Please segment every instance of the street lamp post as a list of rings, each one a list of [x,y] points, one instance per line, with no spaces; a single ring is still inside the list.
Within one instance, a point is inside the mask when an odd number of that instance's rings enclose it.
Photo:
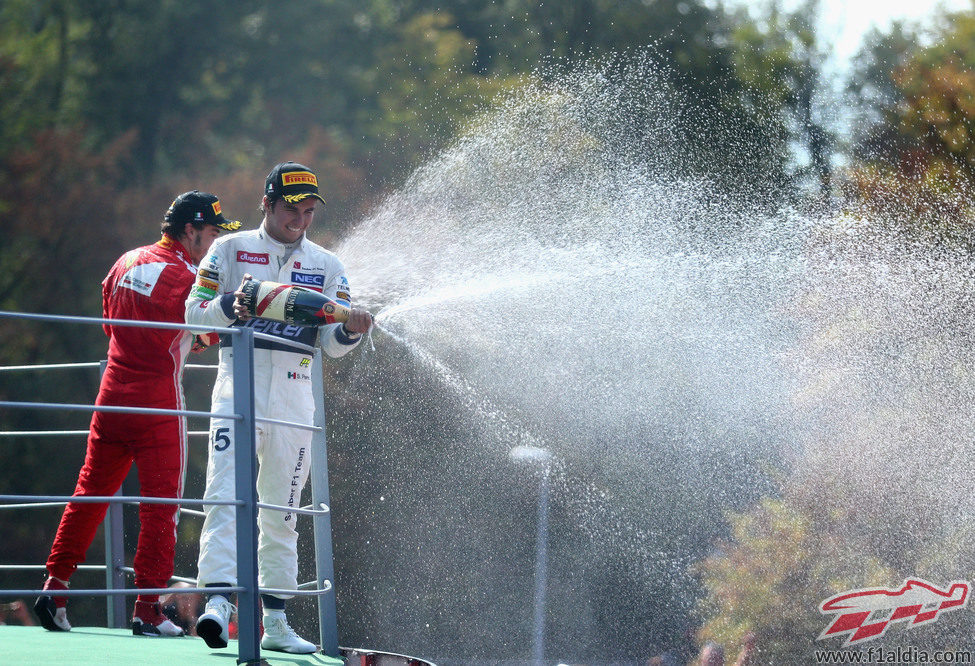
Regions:
[[[547,583],[547,551],[548,529],[548,512],[550,488],[550,464],[552,457],[551,452],[544,448],[529,446],[516,446],[510,450],[509,455],[512,461],[538,465],[541,477],[538,500],[538,508],[536,542],[534,607],[534,640],[533,657],[536,666],[542,666],[544,656],[545,602]]]

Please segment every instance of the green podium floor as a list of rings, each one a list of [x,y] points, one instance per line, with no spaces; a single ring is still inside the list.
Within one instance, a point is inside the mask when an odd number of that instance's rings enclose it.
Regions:
[[[13,665],[50,666],[176,666],[190,665],[237,666],[237,641],[231,641],[227,649],[217,650],[209,649],[201,639],[194,637],[172,638],[150,638],[133,636],[129,630],[88,627],[75,627],[69,632],[49,632],[38,626],[31,627],[7,625],[0,625],[0,663]],[[271,666],[301,665],[332,666],[343,666],[344,660],[319,654],[299,655],[262,651],[261,656]]]

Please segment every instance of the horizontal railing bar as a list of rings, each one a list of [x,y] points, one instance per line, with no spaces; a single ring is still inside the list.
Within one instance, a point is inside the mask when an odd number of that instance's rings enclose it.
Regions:
[[[325,587],[313,590],[296,590],[265,588],[259,588],[260,594],[269,594],[279,596],[318,596],[330,592],[333,587],[331,581],[326,580],[322,582]]]
[[[257,502],[256,507],[288,513],[293,513],[307,515],[321,515],[328,514],[330,511],[329,507],[322,505],[322,509],[301,508],[291,507],[280,505],[269,504]]]
[[[5,371],[49,370],[52,369],[66,369],[99,368],[102,362],[96,361],[94,362],[60,363],[54,364],[19,365],[13,366],[0,366],[0,372]],[[219,366],[215,364],[185,364],[183,368],[190,369],[215,369]]]
[[[17,504],[4,504],[0,505],[0,510],[17,508],[21,509],[42,507],[55,506],[63,506],[69,503],[69,501],[59,501],[57,502],[33,502]],[[188,508],[182,505],[186,500],[180,500],[180,513],[195,516],[202,517],[206,516],[205,512]],[[135,505],[141,504],[142,502],[131,501],[133,502],[124,502],[124,504]],[[205,503],[209,504],[213,502],[209,500]],[[150,502],[154,504],[159,502]]]
[[[17,504],[4,504],[0,505],[0,510],[13,509],[19,509],[43,507],[63,506],[67,504],[67,501],[60,501],[56,502],[32,502]]]
[[[234,414],[220,414],[208,412],[187,410],[177,410],[142,407],[128,407],[104,405],[89,405],[34,402],[17,402],[1,401],[0,407],[35,409],[64,409],[70,411],[84,411],[118,413],[157,415],[193,416],[241,420],[241,416]]]
[[[239,418],[234,415],[178,410],[166,410],[160,409],[105,406],[63,405],[48,403],[24,403],[0,402],[0,407],[10,406],[15,408],[24,407],[29,408],[52,409],[62,407],[79,411],[96,411],[143,414],[154,414],[179,415],[224,418]],[[73,431],[16,431],[0,432],[0,437],[29,436],[88,435],[88,430],[75,430]],[[276,424],[311,431],[321,431],[322,427],[274,419],[259,417],[254,420],[261,423]],[[209,431],[190,431],[186,434],[195,436],[208,435]]]
[[[100,362],[77,362],[75,363],[41,364],[35,365],[4,366],[0,366],[0,371],[10,371],[37,370],[58,369],[81,368],[96,368],[100,366]]]
[[[39,502],[15,504],[4,504],[0,505],[0,510],[11,509],[21,509],[43,507],[63,506],[69,503],[68,501],[61,501],[57,502]],[[185,514],[202,517],[206,516],[205,512],[191,509],[181,506],[180,509],[181,514]],[[136,502],[124,502],[124,504],[135,505],[141,504],[141,502]]]
[[[299,585],[297,590],[259,588],[261,593],[286,595],[297,594],[301,596],[310,596],[327,592],[332,589],[331,581],[324,581],[324,588],[317,588],[318,582],[313,580]],[[0,565],[0,570],[19,570],[23,571],[36,570],[46,570],[46,565],[41,564],[35,565],[10,565]],[[182,592],[203,590],[210,592],[221,590],[234,592],[243,590],[240,588],[218,588],[208,587],[195,590],[187,588],[164,588],[170,591],[178,591]],[[96,571],[106,569],[105,565],[78,565],[77,571],[90,570]],[[169,581],[183,582],[195,585],[198,581],[194,578],[175,576],[170,577]],[[136,575],[133,567],[120,567],[119,570],[131,576]],[[97,592],[93,590],[67,590],[68,594],[79,594],[87,592]],[[52,594],[52,591],[36,591],[35,594]],[[149,592],[143,589],[138,591],[152,594],[156,592]],[[56,593],[61,596],[62,591]]]
[[[0,437],[37,436],[86,436],[89,434],[89,430],[61,430],[57,431],[12,431],[0,432]]]
[[[255,421],[261,423],[267,423],[281,425],[315,432],[324,430],[322,427],[318,426],[303,424],[281,420],[262,417],[255,417]]]
[[[25,571],[36,570],[46,570],[46,565],[44,564],[23,565],[11,564],[6,564],[4,565],[0,565],[0,570],[21,570]],[[85,570],[98,570],[103,571],[106,567],[106,565],[77,565],[76,569],[80,571]]]
[[[29,571],[34,570],[46,570],[47,566],[44,564],[26,565],[9,564],[5,565],[0,565],[0,571],[7,570]],[[76,570],[82,571],[87,570],[98,571],[102,571],[106,569],[106,565],[77,565]],[[197,584],[197,579],[178,576],[170,576],[170,581],[183,582],[189,583],[195,585]],[[129,567],[120,567],[119,570],[130,575],[134,576],[135,572],[133,568]]]
[[[90,430],[64,430],[62,431],[12,431],[0,432],[0,437],[35,436],[87,436]],[[188,431],[187,436],[204,436],[209,435],[209,431]]]
[[[173,575],[168,581],[183,582],[191,584],[195,586],[198,582],[197,579]],[[130,567],[118,567],[118,570],[133,577],[136,575],[134,568]]]
[[[6,565],[0,565],[0,571],[9,570],[24,571],[43,570],[47,570],[47,565],[43,564],[27,565],[8,564]],[[75,570],[82,571],[104,571],[107,565],[77,565]],[[170,581],[183,582],[195,585],[198,583],[197,579],[178,576],[170,576]],[[135,573],[133,568],[129,567],[120,567],[119,570],[134,577]]]
[[[38,589],[18,590],[8,590],[0,589],[0,596],[62,596],[66,597],[75,596],[91,596],[114,595],[119,596],[143,594],[161,595],[174,593],[178,594],[197,593],[205,594],[222,593],[238,593],[244,591],[244,587],[236,586],[225,587],[155,588],[93,589],[43,590]],[[274,588],[259,588],[259,593],[286,596],[317,596],[330,592],[333,587],[331,581],[323,581],[324,588],[309,590],[297,590]],[[128,568],[121,568],[128,574],[132,571]],[[191,582],[192,579],[187,579],[183,582]],[[176,576],[170,580],[178,580]]]
[[[203,594],[216,593],[236,593],[243,592],[245,588],[238,586],[228,586],[230,587],[182,588],[143,588],[101,589],[33,590],[10,590],[0,589],[0,596],[16,596],[20,597],[41,596],[55,596],[59,597],[82,596],[120,596],[144,594],[149,594],[153,595],[199,593]]]
[[[31,499],[36,498],[38,502],[87,503],[132,503],[139,504],[143,503],[150,504],[185,504],[189,506],[218,505],[234,506],[245,504],[244,500],[188,499],[182,498],[147,497],[135,496],[42,496],[20,495],[0,495],[0,502],[25,502],[31,504],[35,504]],[[6,508],[0,504],[0,509]]]
[[[206,327],[168,322],[147,321],[143,320],[109,319],[79,316],[61,315],[50,315],[35,313],[21,313],[6,311],[0,311],[0,318],[10,318],[43,321],[48,321],[60,323],[79,323],[106,324],[114,326],[125,326],[158,329],[196,331],[203,329],[222,334],[239,335],[241,331],[240,327],[236,328]]]

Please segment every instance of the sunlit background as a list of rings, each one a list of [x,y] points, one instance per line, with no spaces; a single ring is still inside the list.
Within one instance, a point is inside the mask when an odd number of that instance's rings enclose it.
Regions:
[[[459,665],[536,663],[601,664],[691,664],[710,643],[732,665],[753,633],[756,664],[809,664],[826,624],[818,603],[841,591],[923,577],[938,584],[971,579],[972,303],[972,184],[975,179],[975,14],[970,3],[751,4],[698,1],[536,3],[339,0],[295,3],[6,0],[0,11],[0,310],[98,316],[101,278],[119,253],[154,239],[173,196],[193,187],[217,193],[227,214],[255,228],[264,175],[276,162],[294,158],[317,171],[327,201],[310,235],[346,262],[355,299],[378,317],[373,344],[325,368],[340,641]],[[84,455],[84,437],[54,440],[2,437],[1,491],[8,493],[69,493]],[[0,365],[99,360],[107,343],[97,327],[30,324],[0,319]],[[57,524],[58,508],[0,514],[0,562],[44,562]],[[97,372],[76,371],[32,378],[0,372],[0,400],[91,402],[97,390]],[[960,650],[970,644],[967,616],[957,612],[929,627],[891,629],[883,644]],[[84,414],[43,414],[0,409],[0,430],[85,429]],[[194,576],[199,522],[181,520],[176,572]],[[72,624],[102,624],[104,602],[71,601]],[[195,440],[187,496],[202,495],[206,446]],[[316,634],[314,604],[299,600],[288,615],[304,635]],[[207,409],[210,386],[204,375],[186,375],[190,407]],[[312,578],[311,525],[303,526],[302,578]],[[5,588],[39,586],[40,575],[3,573]],[[138,528],[135,510],[127,510],[128,558]],[[536,560],[539,545],[548,549],[543,589]],[[98,538],[88,561],[102,557]]]

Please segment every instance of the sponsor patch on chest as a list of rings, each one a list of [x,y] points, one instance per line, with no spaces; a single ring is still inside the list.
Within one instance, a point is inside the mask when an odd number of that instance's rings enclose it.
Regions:
[[[291,280],[293,284],[304,286],[316,286],[320,288],[324,287],[324,275],[318,274],[308,273],[293,271],[291,274]]]
[[[154,262],[134,266],[125,272],[122,276],[119,282],[120,287],[126,288],[146,296],[151,296],[155,286],[158,281],[161,274],[167,265],[166,263]]]
[[[269,255],[266,253],[253,253],[245,251],[237,251],[237,263],[245,263],[267,265],[269,264]]]

